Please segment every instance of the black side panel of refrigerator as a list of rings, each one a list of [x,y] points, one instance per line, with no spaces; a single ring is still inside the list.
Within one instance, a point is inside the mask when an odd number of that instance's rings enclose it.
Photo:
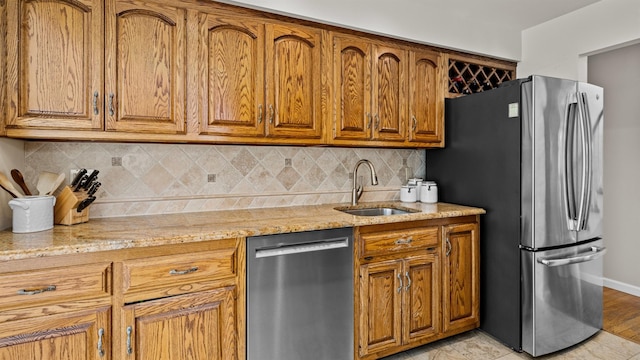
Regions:
[[[484,208],[487,213],[481,218],[480,253],[481,329],[513,349],[521,350],[520,249],[520,162],[521,137],[520,132],[520,113],[515,117],[509,117],[509,104],[520,104],[520,86],[515,85],[476,94],[445,100],[445,149],[427,150],[426,161],[427,179],[437,181],[440,201]]]

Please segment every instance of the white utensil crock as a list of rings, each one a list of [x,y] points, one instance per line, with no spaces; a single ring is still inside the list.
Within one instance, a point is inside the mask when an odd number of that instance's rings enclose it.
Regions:
[[[53,213],[56,200],[55,196],[27,196],[20,198],[16,198],[9,201],[9,205],[13,211],[13,233],[27,233],[48,230],[53,228]]]

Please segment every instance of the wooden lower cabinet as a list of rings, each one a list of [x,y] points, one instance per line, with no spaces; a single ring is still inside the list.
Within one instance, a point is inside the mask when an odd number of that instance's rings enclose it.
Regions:
[[[479,277],[479,228],[477,223],[451,224],[443,227],[444,266],[443,277],[443,292],[445,296],[443,303],[444,332],[453,334],[468,330],[479,326],[480,319],[479,314],[480,300]]]
[[[143,302],[125,306],[122,308],[124,326],[120,328],[124,352],[120,355],[120,359],[153,360],[218,360],[226,360],[237,359],[235,286]]]
[[[35,262],[30,259],[5,262],[0,262],[0,360],[223,360],[244,359],[244,239],[232,238],[205,242],[119,250],[110,252],[45,257]]]
[[[49,315],[0,323],[0,360],[106,360],[111,359],[111,346],[110,341],[111,333],[110,322],[111,306],[105,306],[97,308],[77,310],[72,312],[53,315]],[[66,306],[73,307],[73,303]]]
[[[361,356],[366,356],[378,352],[392,349],[396,347],[427,339],[437,335],[440,327],[439,314],[439,262],[437,253],[414,255],[403,259],[398,259],[376,262],[361,266],[360,275],[360,328],[359,351]]]
[[[479,228],[477,215],[462,218],[442,219],[360,227],[355,230],[356,257],[355,323],[356,359],[376,359],[479,327]]]

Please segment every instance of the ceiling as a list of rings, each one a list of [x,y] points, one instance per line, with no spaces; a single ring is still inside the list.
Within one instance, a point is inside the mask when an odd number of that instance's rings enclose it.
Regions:
[[[458,17],[462,19],[477,19],[479,23],[500,22],[504,24],[506,28],[523,30],[595,3],[601,0],[425,0],[419,2],[428,6],[442,16],[452,18]],[[407,7],[415,6],[417,0],[401,0]]]

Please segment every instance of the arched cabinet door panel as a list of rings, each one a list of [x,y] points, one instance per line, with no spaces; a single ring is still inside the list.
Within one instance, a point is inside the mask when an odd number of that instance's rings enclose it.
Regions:
[[[333,125],[334,129],[333,139],[350,140],[367,140],[371,138],[372,125],[371,102],[371,43],[354,37],[335,35],[333,39],[333,53],[334,115]]]
[[[266,70],[266,95],[267,137],[322,139],[322,122],[320,97],[321,89],[320,79],[322,75],[320,62],[321,50],[320,46],[321,30],[288,24],[266,24],[266,50],[265,54]]]
[[[199,53],[201,67],[200,94],[202,101],[200,134],[253,137],[264,135],[266,115],[264,100],[264,23],[247,19],[218,16],[212,14],[201,14],[201,27]]]
[[[186,10],[172,6],[132,1],[107,2],[106,23],[106,109],[106,129],[110,131],[161,133],[175,134],[184,133],[186,126],[186,65]]]
[[[104,95],[102,90],[103,72],[103,0],[37,0],[33,1],[17,0],[7,2],[7,128],[75,129],[79,130],[102,129],[102,102]]]
[[[409,55],[409,141],[437,144],[441,144],[444,139],[444,95],[446,78],[441,75],[445,65],[442,57],[439,53],[422,50],[412,50]]]

